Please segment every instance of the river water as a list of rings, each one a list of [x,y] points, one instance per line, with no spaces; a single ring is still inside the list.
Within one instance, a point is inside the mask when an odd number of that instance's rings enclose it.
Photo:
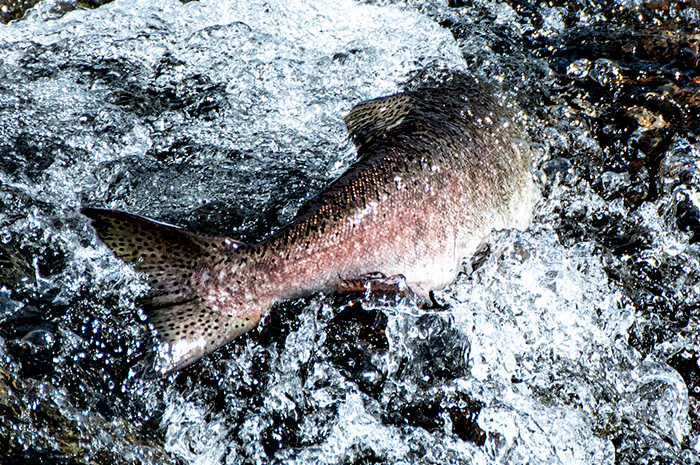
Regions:
[[[657,1],[502,1],[222,1],[118,0],[90,10],[71,0],[45,0],[0,29],[0,463],[80,464],[425,463],[506,464],[687,464],[700,462],[700,148],[698,140],[700,105],[700,14],[694,3]],[[296,210],[348,167],[355,155],[341,119],[357,102],[395,92],[409,81],[446,70],[465,70],[497,84],[526,113],[535,161],[532,170],[542,194],[528,231],[494,231],[477,257],[467,257],[458,280],[436,295],[441,307],[423,309],[408,301],[365,300],[345,295],[316,295],[279,305],[257,329],[178,374],[159,379],[149,370],[155,337],[136,301],[146,289],[141,278],[102,247],[78,209],[84,205],[122,209],[197,230],[255,242],[291,220]]]

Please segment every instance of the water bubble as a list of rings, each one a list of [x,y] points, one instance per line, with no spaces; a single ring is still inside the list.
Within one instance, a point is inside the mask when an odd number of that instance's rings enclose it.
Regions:
[[[44,330],[35,330],[28,333],[21,339],[21,343],[27,347],[35,351],[47,350],[52,348],[55,342],[55,338],[52,332]]]

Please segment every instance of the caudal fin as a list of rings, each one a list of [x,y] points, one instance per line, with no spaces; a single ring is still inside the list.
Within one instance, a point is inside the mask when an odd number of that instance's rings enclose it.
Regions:
[[[155,222],[139,216],[118,211],[92,208],[85,208],[80,211],[90,219],[100,239],[123,261],[134,264],[136,269],[147,276],[150,291],[144,302],[144,307],[162,342],[157,370],[166,373],[183,368],[255,326],[257,321],[213,309],[203,296],[201,278],[202,272],[212,268],[222,257],[227,257],[232,249],[239,249],[245,246],[226,238],[205,236],[173,226]]]

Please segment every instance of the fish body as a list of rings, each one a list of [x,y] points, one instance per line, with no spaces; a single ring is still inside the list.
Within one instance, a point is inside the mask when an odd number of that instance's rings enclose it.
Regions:
[[[254,327],[275,302],[341,287],[343,281],[378,272],[388,276],[403,275],[409,288],[421,298],[453,281],[462,262],[493,229],[527,226],[536,196],[530,173],[530,158],[523,129],[509,104],[495,99],[490,88],[465,75],[455,74],[440,85],[427,85],[395,95],[360,103],[344,119],[358,149],[358,161],[329,187],[301,208],[293,222],[258,244],[246,245],[224,237],[210,237],[113,210],[84,209],[103,242],[120,258],[133,264],[148,276],[151,292],[145,306],[164,346],[160,370],[165,372],[180,369]]]

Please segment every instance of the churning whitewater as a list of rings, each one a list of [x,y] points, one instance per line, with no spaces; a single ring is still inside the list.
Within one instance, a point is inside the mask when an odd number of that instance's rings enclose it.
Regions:
[[[0,30],[0,463],[110,463],[115,465],[286,464],[621,464],[700,464],[700,93],[698,43],[700,16],[692,3],[666,1],[366,0],[41,0],[9,2],[14,20]],[[511,112],[501,101],[515,100],[525,114],[536,183],[541,194],[528,229],[504,229],[487,235],[488,246],[460,265],[456,280],[432,294],[436,305],[419,306],[413,298],[368,299],[331,290],[409,282],[418,295],[427,292],[415,281],[450,279],[445,260],[442,270],[383,269],[366,247],[354,256],[375,264],[319,283],[332,291],[307,294],[316,284],[293,274],[294,267],[349,268],[348,262],[327,263],[341,252],[318,241],[307,254],[305,239],[322,235],[300,227],[322,207],[316,198],[356,162],[364,166],[388,135],[408,128],[401,109],[420,92],[443,87],[440,82],[404,85],[423,81],[426,68],[432,76],[444,70],[468,71],[495,86],[496,114]],[[232,299],[239,278],[250,295],[304,293],[273,305],[255,328],[171,376],[153,376],[151,355],[170,325],[153,326],[187,292],[181,280],[189,272],[193,297]],[[123,262],[104,245],[80,209],[86,207],[119,210],[184,227],[164,229],[126,213],[105,215],[133,236],[123,241],[125,249],[140,238],[163,243],[150,252],[164,257],[162,281],[149,285],[138,265]],[[378,241],[410,236],[396,224],[378,228],[381,211],[424,212],[432,200],[427,189],[418,202],[372,203],[372,191],[340,220],[319,219]],[[228,283],[213,272],[196,241],[226,241],[200,233],[239,239],[226,245]],[[371,104],[348,132],[342,118],[360,102],[400,93],[386,102],[394,117],[376,120]],[[185,360],[191,344],[206,344],[207,331],[195,321],[200,337],[168,349],[161,370]],[[420,177],[392,176],[387,186],[397,198],[413,188],[408,179],[435,190],[437,177],[427,183]],[[271,246],[297,230],[283,267]],[[219,304],[219,325],[234,318]],[[476,136],[490,138],[487,120]],[[207,278],[204,293],[192,284]],[[462,98],[477,99],[468,86]],[[265,309],[245,300],[254,313]]]

